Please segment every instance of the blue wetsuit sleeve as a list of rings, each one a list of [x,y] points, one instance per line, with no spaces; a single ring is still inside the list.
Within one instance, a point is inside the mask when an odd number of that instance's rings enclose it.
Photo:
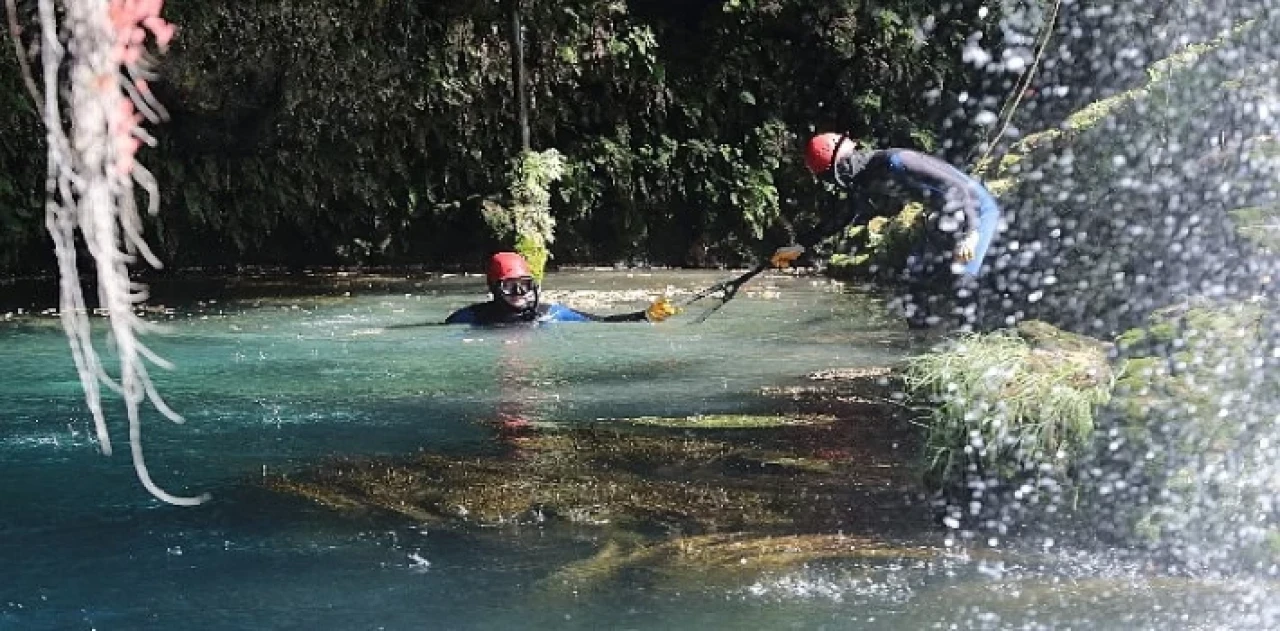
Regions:
[[[982,263],[998,228],[1000,214],[998,205],[994,197],[984,187],[978,190],[979,204],[979,217],[978,226],[979,240],[975,250],[973,260],[966,264],[964,270],[965,274],[978,277]]]
[[[449,315],[445,320],[445,324],[474,324],[478,321],[476,315],[474,307],[469,306],[458,310]]]
[[[981,226],[980,213],[982,206],[979,191],[984,190],[981,184],[944,161],[937,158],[909,150],[896,150],[891,153],[889,163],[891,171],[904,176],[922,189],[940,194],[944,197],[948,205],[956,205],[964,213],[965,223],[968,230],[977,230]]]
[[[966,231],[978,232],[979,239],[973,258],[963,269],[967,275],[977,276],[984,258],[998,227],[999,219],[999,207],[994,197],[981,183],[940,159],[909,150],[892,151],[889,161],[890,170],[921,187],[943,195],[948,205],[958,205],[964,214]]]
[[[646,321],[645,312],[640,311],[607,316],[601,316],[581,311],[556,303],[552,303],[543,317],[543,321],[558,322],[586,322],[590,321],[601,322],[627,322]]]
[[[550,303],[544,315],[540,318],[542,321],[555,322],[583,322],[592,321],[588,314],[579,312],[558,303]]]

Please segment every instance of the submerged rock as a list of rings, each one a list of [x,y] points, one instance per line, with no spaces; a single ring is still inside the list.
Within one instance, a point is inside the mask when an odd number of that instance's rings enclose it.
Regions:
[[[685,417],[640,417],[617,420],[640,425],[673,428],[700,429],[737,429],[770,428],[831,424],[837,420],[831,415],[760,415],[726,414],[724,415],[697,415]]]
[[[706,439],[643,424],[635,429],[594,427],[561,429],[510,439],[511,453],[493,457],[454,457],[426,453],[408,461],[340,460],[299,475],[269,479],[268,487],[340,510],[389,511],[420,521],[490,526],[514,523],[566,522],[644,533],[700,534],[717,532],[858,530],[902,520],[903,498],[912,495],[912,478],[905,468],[892,472],[878,466],[867,476],[859,471],[866,464],[842,458],[823,458],[805,450],[783,450],[784,443],[809,444],[802,436],[755,436],[751,425],[740,438]],[[821,432],[826,426],[814,424],[803,428]]]
[[[521,436],[507,436],[505,453],[482,457],[423,453],[410,459],[341,459],[298,474],[268,478],[265,485],[278,492],[307,499],[344,513],[388,513],[419,522],[463,528],[517,524],[568,525],[597,529],[609,542],[594,559],[564,572],[605,576],[626,565],[661,559],[691,566],[749,569],[832,556],[866,555],[889,544],[867,544],[869,533],[925,535],[934,529],[916,481],[912,445],[916,430],[888,398],[778,395],[779,412],[773,414],[614,419],[586,426],[567,424],[540,425]],[[865,394],[885,388],[885,370],[812,376],[804,384]]]
[[[625,576],[634,581],[636,572],[644,573],[650,581],[674,589],[702,589],[712,586],[738,585],[757,579],[761,574],[786,572],[824,561],[865,561],[879,563],[926,562],[951,558],[961,558],[959,554],[939,546],[897,543],[877,538],[829,534],[766,536],[734,534],[716,534],[680,538],[649,544],[636,545],[617,541],[606,542],[593,557],[569,565],[542,581],[542,589],[557,591],[598,588]]]

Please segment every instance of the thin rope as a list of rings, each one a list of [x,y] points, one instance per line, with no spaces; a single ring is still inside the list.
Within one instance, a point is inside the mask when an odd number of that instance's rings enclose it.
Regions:
[[[984,163],[989,158],[999,141],[1005,134],[1019,105],[1035,74],[1054,31],[1062,0],[1055,0],[1049,17],[1042,31],[1032,63],[1023,74],[1018,83],[1013,94],[1002,110],[1000,118],[1002,122],[997,132],[987,138],[985,151],[974,164],[973,175],[980,176],[985,169]]]

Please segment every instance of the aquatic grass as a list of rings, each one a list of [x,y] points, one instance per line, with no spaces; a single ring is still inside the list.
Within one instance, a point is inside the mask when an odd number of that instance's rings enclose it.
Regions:
[[[681,417],[664,417],[650,416],[622,419],[618,420],[637,425],[679,429],[760,429],[799,426],[828,425],[836,421],[835,416],[825,415],[770,415],[725,414],[721,415],[696,415]]]
[[[1033,463],[1052,462],[1068,465],[1082,452],[1094,428],[1094,409],[1110,400],[1112,378],[1102,345],[1040,325],[1018,330],[960,336],[946,348],[910,359],[903,379],[907,389],[918,400],[932,404],[927,415],[924,453],[927,483],[943,489],[962,482],[972,463],[980,470],[1011,480]]]
[[[268,477],[263,485],[285,495],[300,497],[339,511],[374,510],[403,515],[419,522],[462,523],[490,526],[551,520],[637,531],[716,532],[759,528],[792,527],[807,520],[816,502],[781,496],[776,477],[785,474],[793,483],[808,475],[813,483],[825,486],[841,478],[834,467],[824,468],[800,461],[800,456],[681,436],[644,436],[587,428],[537,434],[510,442],[517,455],[510,458],[449,457],[425,452],[410,461],[341,459],[295,475]],[[826,503],[820,513],[829,520],[840,511]],[[744,482],[744,474],[759,480],[759,484]]]

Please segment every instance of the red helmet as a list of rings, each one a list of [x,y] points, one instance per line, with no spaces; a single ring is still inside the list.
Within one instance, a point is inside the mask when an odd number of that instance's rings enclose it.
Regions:
[[[808,143],[805,154],[805,164],[812,173],[816,175],[824,174],[833,167],[840,146],[847,136],[836,133],[824,133],[812,137]]]
[[[500,252],[493,255],[490,259],[487,271],[487,280],[490,285],[506,279],[530,277],[534,276],[527,262],[520,254],[513,252]]]

